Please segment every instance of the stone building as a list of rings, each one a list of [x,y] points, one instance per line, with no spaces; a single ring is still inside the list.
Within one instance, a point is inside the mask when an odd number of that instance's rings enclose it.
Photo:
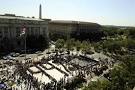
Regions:
[[[7,41],[8,44],[10,40],[10,44],[9,45],[15,48],[23,46],[24,42],[23,44],[24,39],[20,39],[20,35],[23,28],[26,28],[26,35],[32,35],[37,36],[37,37],[41,35],[42,36],[46,38],[48,38],[48,25],[49,19],[42,19],[32,18],[26,17],[28,18],[21,16],[16,16],[13,14],[7,14],[3,15],[0,15],[0,48],[3,44],[3,42],[5,43],[7,39],[8,43]]]
[[[100,39],[100,35],[102,34],[101,30],[101,26],[99,24],[95,23],[87,22],[75,21],[71,21],[57,20],[53,20],[49,22],[49,34],[51,39],[62,38],[64,37],[67,38],[65,37],[70,38],[68,37],[73,38],[80,39],[82,40],[91,39],[91,40],[95,38],[96,39]],[[93,37],[93,36],[97,36],[98,37]],[[54,38],[52,37],[55,36]]]

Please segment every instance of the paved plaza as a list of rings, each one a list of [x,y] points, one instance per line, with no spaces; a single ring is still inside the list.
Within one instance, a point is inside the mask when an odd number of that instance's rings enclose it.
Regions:
[[[108,61],[112,59],[101,53],[95,53],[91,55],[84,55],[80,53],[78,56],[78,53],[74,51],[70,52],[73,54],[67,54],[66,50],[61,53],[57,52],[57,53],[52,50],[56,47],[52,45],[50,48],[42,52],[41,51],[37,53],[37,52],[33,54],[27,54],[26,57],[22,57],[21,55],[17,57],[15,57],[15,60],[1,60],[1,66],[4,66],[2,67],[1,68],[1,75],[2,79],[4,78],[9,79],[13,82],[15,84],[8,87],[12,87],[13,90],[15,89],[24,90],[27,88],[27,90],[34,90],[35,87],[31,85],[31,84],[35,82],[39,84],[40,87],[38,87],[42,90],[42,88],[47,88],[50,83],[54,83],[50,87],[56,88],[57,83],[62,81],[64,86],[67,82],[72,81],[73,78],[79,75],[81,75],[85,78],[91,77],[92,79],[93,72],[97,72],[96,69],[101,68],[102,65],[106,65],[110,66],[107,62],[110,62]],[[101,62],[100,60],[106,60],[106,62]],[[19,79],[21,84],[18,83],[18,81]],[[10,83],[7,80],[6,84]],[[25,58],[30,58],[26,60],[25,59]],[[8,63],[9,62],[11,63]],[[23,79],[24,78],[26,79]],[[28,89],[29,88],[31,89]]]

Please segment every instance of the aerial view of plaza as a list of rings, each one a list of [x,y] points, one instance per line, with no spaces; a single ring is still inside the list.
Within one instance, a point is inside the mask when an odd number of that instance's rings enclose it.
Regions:
[[[135,0],[4,0],[0,2],[0,90],[135,90]]]

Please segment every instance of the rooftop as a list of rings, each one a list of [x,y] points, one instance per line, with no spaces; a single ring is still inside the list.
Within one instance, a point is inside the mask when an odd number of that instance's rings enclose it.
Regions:
[[[97,24],[95,23],[90,22],[78,21],[66,20],[54,20],[50,21],[50,23],[54,23],[65,24]]]
[[[44,20],[37,18],[31,17],[33,18],[21,16],[17,16],[14,14],[3,14],[5,15],[0,15],[0,19],[10,19],[8,20],[13,19],[25,20],[29,20],[32,21],[30,20],[35,21],[44,21]]]

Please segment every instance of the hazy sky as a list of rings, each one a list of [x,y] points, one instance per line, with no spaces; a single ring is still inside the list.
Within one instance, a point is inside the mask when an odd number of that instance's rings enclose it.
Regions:
[[[95,22],[100,24],[111,25],[124,25],[135,26],[135,0],[0,0],[0,14],[9,13],[11,13],[22,16],[27,16],[31,17],[34,16],[37,18],[38,18],[39,12],[39,5],[41,2],[42,6],[42,16],[45,18],[55,19],[70,20],[79,20],[84,21]]]

